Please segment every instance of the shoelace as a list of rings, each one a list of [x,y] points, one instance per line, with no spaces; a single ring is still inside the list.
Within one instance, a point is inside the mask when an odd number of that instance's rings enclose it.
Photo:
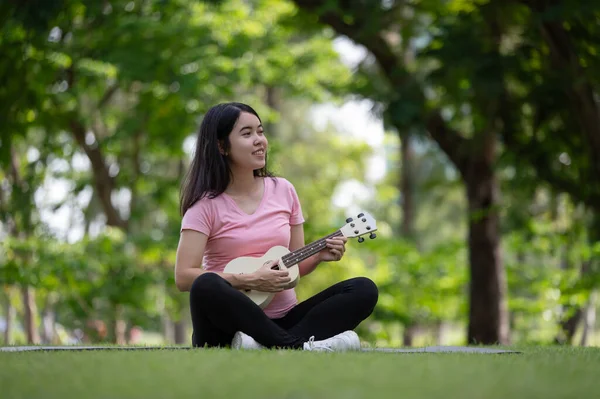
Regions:
[[[315,348],[319,350],[334,352],[332,351],[334,350],[328,347],[316,345],[314,344],[315,340],[313,335],[309,338],[308,345],[311,351],[315,349]]]

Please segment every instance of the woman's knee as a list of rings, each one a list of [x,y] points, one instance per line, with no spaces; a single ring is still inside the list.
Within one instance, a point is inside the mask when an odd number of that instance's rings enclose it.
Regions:
[[[378,294],[379,294],[377,285],[370,279],[366,277],[357,277],[353,279],[353,283],[354,289],[358,296],[360,297],[361,301],[368,305],[371,309],[374,308],[378,301]]]
[[[196,298],[209,296],[210,297],[216,295],[218,291],[222,290],[229,283],[216,273],[206,272],[196,278],[193,283],[190,290],[190,297]]]

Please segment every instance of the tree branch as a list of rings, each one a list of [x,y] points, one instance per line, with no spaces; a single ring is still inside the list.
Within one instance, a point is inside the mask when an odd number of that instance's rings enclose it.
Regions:
[[[461,173],[464,178],[468,177],[470,158],[469,159],[468,148],[469,140],[463,137],[456,131],[450,128],[443,119],[439,110],[436,109],[431,112],[427,118],[426,123],[427,130],[431,136],[454,164]]]
[[[128,230],[128,222],[122,219],[112,201],[111,197],[115,184],[114,180],[110,175],[105,163],[103,155],[98,144],[88,145],[85,140],[86,134],[86,129],[80,121],[73,117],[70,121],[71,132],[77,142],[87,155],[91,163],[95,190],[98,195],[107,219],[107,225],[118,227],[124,230]]]
[[[131,187],[131,197],[129,211],[130,216],[134,216],[136,212],[139,198],[138,193],[138,187],[136,183],[141,175],[141,160],[140,155],[142,144],[143,133],[142,130],[138,130],[134,135],[133,140],[133,151],[132,155],[133,171],[133,183]]]
[[[317,14],[319,22],[329,25],[337,32],[364,46],[374,56],[387,79],[395,89],[400,90],[413,83],[413,77],[403,66],[402,57],[393,51],[381,35],[381,28],[375,29],[367,24],[367,13],[358,14],[352,13],[353,20],[352,24],[345,22],[336,10],[324,8],[327,2],[322,0],[294,0],[298,7],[312,13]],[[465,148],[469,140],[463,137],[456,131],[448,127],[446,123],[441,116],[440,110],[435,109],[426,116],[425,124],[431,136],[465,177],[469,158],[468,153]],[[344,7],[343,11],[350,13],[354,11],[345,3],[339,7]],[[420,89],[418,94],[422,99],[424,90]]]
[[[357,43],[366,47],[374,56],[386,75],[396,87],[402,86],[406,84],[408,75],[406,73],[398,74],[396,72],[400,67],[397,56],[393,52],[385,40],[381,37],[379,28],[375,30],[371,27],[367,27],[366,13],[360,14],[352,13],[353,23],[347,23],[334,9],[325,9],[327,1],[319,0],[294,0],[298,7],[311,13],[316,14],[320,23],[330,26],[339,34],[344,35]],[[347,12],[353,12],[348,4],[343,4],[339,8]]]
[[[115,84],[108,88],[99,102],[96,109],[100,110],[107,104],[118,89],[119,87],[117,83],[115,83]]]

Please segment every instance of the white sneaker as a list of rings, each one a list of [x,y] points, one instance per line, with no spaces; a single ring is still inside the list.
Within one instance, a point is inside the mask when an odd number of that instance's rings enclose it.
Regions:
[[[333,337],[319,341],[314,341],[314,336],[309,339],[309,341],[304,343],[303,349],[310,351],[332,351],[330,352],[339,351],[341,352],[346,351],[355,351],[360,350],[361,346],[359,337],[354,331],[348,330]]]
[[[257,342],[250,336],[238,330],[234,335],[231,346],[232,349],[250,349],[254,350],[265,349],[265,347],[261,345]]]

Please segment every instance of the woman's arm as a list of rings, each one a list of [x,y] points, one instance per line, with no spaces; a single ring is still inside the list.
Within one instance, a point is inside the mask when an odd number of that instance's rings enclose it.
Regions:
[[[187,229],[182,231],[177,249],[175,269],[175,283],[178,290],[183,292],[189,291],[196,278],[202,274],[207,272],[202,269],[202,262],[204,252],[208,238],[208,236],[197,231]],[[250,275],[215,272],[229,282],[235,289],[246,289],[250,288],[252,276]]]

